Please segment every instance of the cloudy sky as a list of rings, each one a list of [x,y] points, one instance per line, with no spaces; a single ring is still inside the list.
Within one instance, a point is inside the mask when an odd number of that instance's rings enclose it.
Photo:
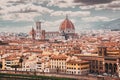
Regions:
[[[56,31],[58,30],[61,23],[65,18],[66,14],[68,15],[70,20],[74,23],[77,32],[78,32],[83,29],[89,29],[93,26],[98,26],[99,24],[107,22],[120,18],[120,0],[0,0],[0,32],[6,31],[13,32],[29,32],[32,26],[35,27],[35,21],[39,21],[38,20],[42,22],[42,29],[44,29],[48,31]]]

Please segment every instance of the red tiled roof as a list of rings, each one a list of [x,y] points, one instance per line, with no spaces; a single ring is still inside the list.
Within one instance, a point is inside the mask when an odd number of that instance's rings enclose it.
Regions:
[[[74,64],[79,64],[84,63],[88,63],[88,61],[85,61],[81,60],[83,61],[79,60],[71,60],[67,61],[67,63]]]
[[[51,59],[55,59],[56,61],[56,59],[61,60],[66,60],[67,58],[67,56],[62,54],[58,54],[60,55],[55,55],[51,56]]]

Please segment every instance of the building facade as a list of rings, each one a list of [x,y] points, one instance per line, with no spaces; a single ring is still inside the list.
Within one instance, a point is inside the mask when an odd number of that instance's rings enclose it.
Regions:
[[[68,62],[67,60],[66,69],[67,67],[66,71],[67,69],[66,73],[69,74],[83,75],[90,73],[89,72],[89,61],[77,60],[69,60]]]
[[[108,75],[114,75],[118,76],[118,75],[120,72],[119,67],[120,69],[119,64],[120,66],[120,55],[118,54],[120,54],[119,50],[113,51],[111,51],[107,50],[107,47],[101,46],[99,47],[98,48],[98,53],[97,51],[98,56],[79,56],[80,59],[90,61],[90,73],[104,74],[104,73]]]
[[[60,73],[66,73],[66,64],[67,56],[65,55],[59,54],[61,55],[54,55],[51,57],[50,64],[50,68],[51,70],[50,69],[51,72]]]

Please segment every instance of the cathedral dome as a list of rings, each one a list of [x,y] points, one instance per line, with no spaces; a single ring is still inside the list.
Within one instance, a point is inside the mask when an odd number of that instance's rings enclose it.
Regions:
[[[75,28],[73,24],[68,18],[67,16],[66,18],[61,24],[59,28],[60,32],[70,33],[74,33],[75,32]]]

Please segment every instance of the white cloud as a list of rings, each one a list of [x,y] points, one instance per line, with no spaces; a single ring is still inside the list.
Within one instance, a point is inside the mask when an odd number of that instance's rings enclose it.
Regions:
[[[81,6],[78,8],[85,10],[86,10],[94,8],[94,6],[90,5],[86,6]]]
[[[15,21],[34,21],[34,19],[36,16],[40,16],[40,14],[36,13],[28,13],[30,14],[26,13],[19,13],[15,15],[18,15],[16,19],[18,19]]]
[[[114,1],[111,3],[107,5],[105,5],[106,9],[119,10],[120,10],[120,0],[115,0],[117,1]]]
[[[42,23],[43,29],[47,30],[48,31],[49,31],[52,30],[50,31],[55,30],[55,32],[57,28],[58,30],[61,24],[64,20],[65,19],[58,19],[60,20],[52,21],[45,21]],[[76,22],[74,19],[70,19],[73,24]]]
[[[61,20],[51,21],[47,21],[43,22],[43,26],[48,27],[58,27],[63,20],[64,19],[59,19]]]
[[[111,20],[107,17],[100,16],[96,16],[94,17],[86,17],[82,18],[83,21],[88,22],[95,22],[103,21],[107,21]]]
[[[33,5],[34,4],[28,4],[27,7],[28,8],[32,10],[36,10],[41,13],[43,14],[46,13],[50,13],[54,10],[51,10],[45,7]]]
[[[49,2],[51,0],[22,0],[25,2],[29,2],[36,3],[40,3]]]
[[[0,10],[0,14],[2,15],[7,13],[6,10]]]
[[[60,8],[66,8],[70,7],[73,8],[78,5],[83,5],[80,3],[76,3],[72,2],[75,0],[52,0],[46,5],[49,6],[58,6]]]
[[[33,5],[34,4],[28,3],[30,4],[22,4],[14,6],[6,7],[8,6],[4,7],[1,11],[0,9],[0,13],[2,16],[0,17],[4,20],[9,20],[24,21],[33,21],[34,18],[38,16],[41,16],[43,14],[49,14],[54,10],[51,10],[45,7]]]
[[[45,7],[33,5],[34,4],[31,3],[27,4],[22,4],[14,6],[6,7],[3,8],[3,10],[7,13],[20,12],[24,11],[24,12],[28,13],[26,12],[32,12],[32,11],[36,12],[45,13],[50,13],[54,10],[51,10]]]
[[[74,12],[70,11],[56,11],[52,13],[51,12],[51,16],[65,16],[66,14],[72,16],[73,17],[77,17],[75,16],[79,17],[88,16],[90,15],[90,12],[88,11],[78,11]]]
[[[20,32],[24,32],[29,33],[30,29],[31,31],[32,26],[24,26],[20,27],[22,26],[16,26],[18,27],[14,26],[10,27],[11,26],[8,26],[4,27],[0,27],[0,30],[4,32],[18,32],[16,33]]]
[[[0,0],[0,7],[8,6],[12,6],[12,3],[9,3],[9,1],[13,2],[18,1],[20,0]]]
[[[29,13],[31,14],[25,13],[16,13],[12,14],[7,14],[3,16],[2,17],[3,20],[8,20],[21,21],[34,21],[34,19],[36,16],[40,16],[40,14],[36,13]]]
[[[120,0],[114,0],[116,1],[112,1],[111,3],[101,4],[91,5],[87,5],[81,6],[79,8],[84,10],[87,9],[91,9],[100,10],[104,9],[115,10],[120,10]]]

